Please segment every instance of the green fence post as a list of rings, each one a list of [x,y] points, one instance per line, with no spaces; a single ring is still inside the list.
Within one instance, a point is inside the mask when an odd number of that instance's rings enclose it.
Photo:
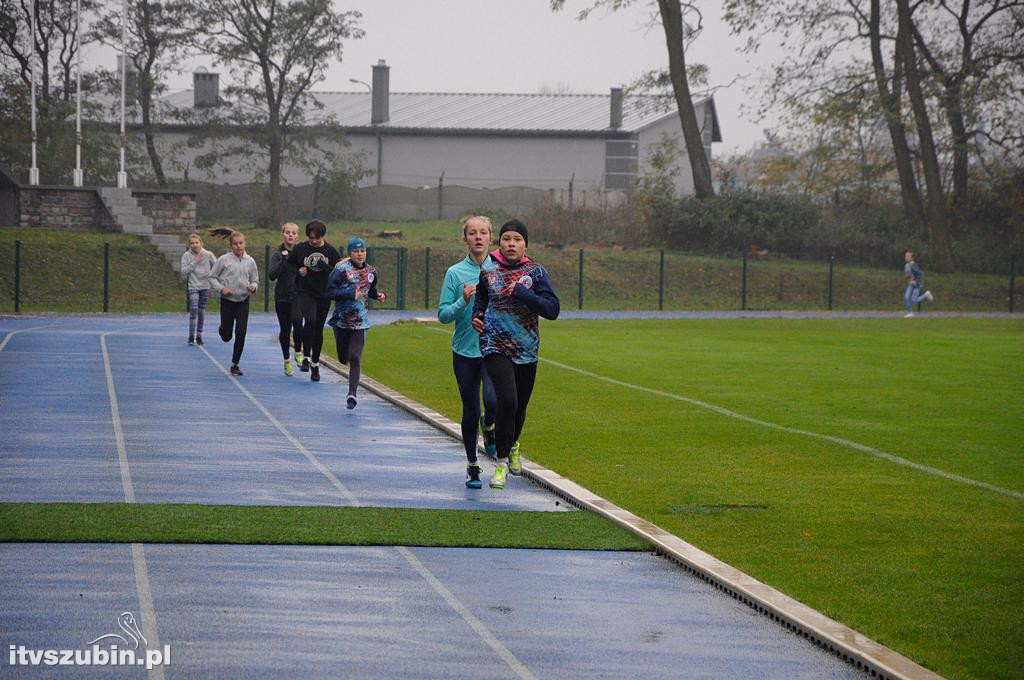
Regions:
[[[103,300],[102,309],[105,314],[109,309],[109,252],[110,246],[109,242],[104,242],[104,249],[103,274]]]
[[[828,285],[827,289],[828,293],[828,310],[833,310],[833,287],[834,265],[834,255],[830,254],[828,261]]]
[[[744,250],[742,256],[742,273],[741,296],[741,311],[747,311],[747,286],[748,264],[748,258],[746,250]]]
[[[1017,272],[1017,255],[1010,255],[1010,311],[1013,312],[1014,308],[1014,288],[1017,288],[1014,285],[1014,279]]]
[[[264,271],[264,310],[265,312],[269,311],[269,300],[270,282],[269,278],[270,258],[270,244],[265,244]]]
[[[430,260],[431,248],[428,246],[425,251],[425,267],[424,290],[424,309],[429,309],[429,291],[430,269]]]
[[[665,250],[660,250],[659,269],[659,305],[658,307],[659,311],[663,311],[664,307],[664,284],[665,262]]]
[[[578,283],[578,309],[583,310],[584,288],[584,251],[581,247],[579,250]]]
[[[14,241],[14,313],[22,311],[22,242]],[[1013,311],[1013,301],[1010,304],[1010,310]],[[1013,298],[1013,292],[1011,292],[1011,301]]]

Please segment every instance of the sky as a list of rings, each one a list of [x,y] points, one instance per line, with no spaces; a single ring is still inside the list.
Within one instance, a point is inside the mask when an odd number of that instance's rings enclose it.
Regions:
[[[379,0],[363,3],[334,1],[337,11],[360,10],[364,38],[347,42],[341,64],[331,64],[326,80],[316,86],[315,90],[358,91],[365,87],[348,81],[352,78],[370,82],[372,65],[382,58],[390,65],[390,90],[406,92],[462,92],[535,93],[544,88],[575,93],[607,93],[611,87],[628,84],[645,71],[667,66],[667,54],[662,26],[650,22],[657,3],[642,0],[621,11],[596,10],[585,22],[576,20],[577,13],[591,4],[590,0],[567,0],[565,10],[552,13],[548,0]],[[704,31],[688,50],[687,60],[709,65],[711,86],[726,86],[714,92],[723,142],[714,145],[713,154],[719,157],[748,149],[761,140],[767,123],[755,121],[746,87],[754,82],[756,68],[751,57],[740,52],[742,40],[731,35],[719,16],[720,3],[713,3],[704,17]],[[224,73],[202,57],[187,62],[185,71],[168,79],[171,88],[191,88],[191,70],[200,65]],[[88,54],[89,60],[113,60],[109,51],[95,50]]]

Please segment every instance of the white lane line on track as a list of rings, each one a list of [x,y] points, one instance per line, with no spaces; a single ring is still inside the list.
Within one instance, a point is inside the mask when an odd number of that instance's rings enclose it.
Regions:
[[[480,636],[506,663],[521,679],[535,679],[535,675],[506,648],[444,585],[405,546],[396,546],[396,550],[410,563],[433,588]]]
[[[6,346],[11,338],[15,335],[19,333],[23,333],[50,327],[48,326],[38,326],[21,329],[19,329],[12,331],[8,332],[2,341],[0,341],[0,351],[2,351]]]
[[[860,451],[882,459],[926,473],[960,483],[974,486],[1015,498],[1024,499],[1024,493],[985,482],[965,477],[923,464],[850,440],[838,437],[781,425],[747,416],[717,405],[680,395],[622,381],[556,361],[541,357],[540,361],[562,369],[615,385],[679,401],[748,423],[780,431],[804,436],[826,441]],[[433,330],[450,335],[450,331],[434,327],[427,327]]]
[[[478,618],[473,615],[409,549],[403,546],[395,546],[395,550],[412,566],[445,601],[482,639],[510,668],[516,675],[524,680],[535,680],[535,677],[526,666],[511,653]],[[326,477],[345,500],[357,507],[363,507],[363,503],[295,437],[287,429],[262,403],[207,350],[205,346],[199,347],[217,368],[233,382],[236,386],[264,415],[285,437],[288,441],[308,459],[312,465]]]
[[[346,501],[357,506],[361,505],[356,496],[294,436],[260,401],[207,350],[205,346],[200,346],[200,348],[215,366],[234,383],[237,388],[242,392],[298,451],[303,454],[313,467],[325,476]]]
[[[147,648],[160,649],[159,634],[143,545],[139,543],[131,543],[132,560],[139,601],[142,631],[147,640]],[[135,503],[135,497],[127,455],[122,425],[106,340],[107,336],[120,331],[111,331],[100,335],[100,343],[103,359],[110,402],[111,414],[126,503]],[[148,671],[148,676],[154,680],[164,680],[164,666],[155,666]]]

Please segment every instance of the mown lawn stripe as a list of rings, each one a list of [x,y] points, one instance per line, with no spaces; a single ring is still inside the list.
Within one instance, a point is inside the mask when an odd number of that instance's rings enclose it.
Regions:
[[[249,506],[180,504],[51,503],[0,503],[0,542],[189,543],[339,545],[385,545],[642,551],[650,548],[646,543],[619,527],[591,513],[579,511],[560,512],[436,510],[403,508],[306,506]]]

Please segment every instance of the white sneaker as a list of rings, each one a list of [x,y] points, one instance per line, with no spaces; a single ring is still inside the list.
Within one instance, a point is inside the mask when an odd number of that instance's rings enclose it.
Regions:
[[[934,296],[933,295],[930,291],[926,291],[923,296],[925,300],[926,300],[930,302],[934,300]]]
[[[905,313],[904,318],[912,318],[916,315],[912,312],[910,312],[906,314]]]

